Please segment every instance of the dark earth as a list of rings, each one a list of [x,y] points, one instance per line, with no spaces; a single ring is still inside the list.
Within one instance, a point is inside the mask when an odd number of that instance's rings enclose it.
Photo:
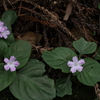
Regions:
[[[47,50],[51,50],[57,47],[67,47],[73,49],[72,44],[73,41],[78,39],[82,37],[86,39],[87,41],[91,41],[97,43],[99,49],[100,45],[100,10],[99,8],[100,0],[0,0],[0,16],[2,16],[3,12],[9,10],[13,10],[17,13],[18,17],[17,21],[13,25],[12,27],[14,35],[16,39],[26,40],[30,42],[33,48],[32,51],[31,57],[42,61],[41,55],[43,51]],[[80,83],[79,83],[77,79],[72,79],[73,85],[73,95],[67,95],[62,98],[58,97],[57,97],[53,100],[97,100],[97,95],[95,91],[94,87],[92,87],[86,86]],[[6,89],[0,92],[0,100],[18,100],[10,93],[9,88],[6,88]],[[46,68],[47,72],[46,73],[49,77],[55,80],[59,78],[59,74],[61,78],[62,77],[66,77],[64,75],[60,74],[62,72],[52,69],[51,72],[48,71],[49,67],[47,64]],[[94,55],[88,55],[91,57]],[[31,33],[35,33],[36,34],[31,34]]]

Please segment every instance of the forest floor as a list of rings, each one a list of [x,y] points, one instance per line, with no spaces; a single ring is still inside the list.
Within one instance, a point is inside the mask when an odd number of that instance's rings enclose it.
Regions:
[[[1,0],[0,3],[0,17],[4,11],[9,10],[13,10],[17,13],[18,17],[17,21],[15,23],[12,27],[13,27],[13,32],[16,39],[20,39],[29,41],[33,47],[33,54],[30,56],[35,59],[41,60],[41,53],[46,50],[51,50],[57,47],[64,47],[73,48],[71,43],[75,40],[77,40],[82,37],[86,39],[87,41],[91,41],[97,43],[98,47],[100,46],[100,9],[98,9],[99,0]],[[97,97],[95,91],[94,87],[92,87],[86,86],[80,83],[75,83],[77,82],[73,81],[73,95],[69,96],[67,95],[62,98],[57,97],[53,100],[96,100]],[[17,100],[17,99],[13,97],[8,88],[6,88],[6,89],[0,92],[0,100]],[[53,68],[51,72],[47,73],[51,78],[56,79],[59,77],[59,72],[56,72]],[[48,72],[48,68],[47,71]]]

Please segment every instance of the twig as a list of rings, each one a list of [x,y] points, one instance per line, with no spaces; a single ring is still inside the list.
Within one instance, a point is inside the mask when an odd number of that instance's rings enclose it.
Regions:
[[[46,32],[47,29],[45,29],[45,25],[44,24],[43,35],[44,39],[46,43],[45,42],[45,47],[49,47],[49,44]]]
[[[66,9],[66,13],[63,19],[64,20],[66,20],[67,21],[72,11],[72,5],[69,3]]]
[[[22,3],[23,2],[20,2],[20,3],[18,14],[19,17],[21,9]]]
[[[3,0],[3,5],[6,12],[8,10],[7,6],[5,2],[5,0]]]
[[[48,17],[44,20],[47,20],[54,24],[56,24],[60,30],[61,30],[65,33],[69,35],[75,40],[77,40],[74,36],[62,22],[52,13],[49,11],[47,10],[49,9],[44,9],[46,8],[39,6],[41,5],[38,5],[32,1],[30,0],[17,0],[11,3],[14,4],[19,1],[21,1],[29,3],[33,5],[37,8],[43,11],[43,13]],[[48,18],[50,19],[47,19]]]

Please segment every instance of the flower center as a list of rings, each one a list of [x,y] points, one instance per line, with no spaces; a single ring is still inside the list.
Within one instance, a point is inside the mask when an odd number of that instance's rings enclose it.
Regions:
[[[13,63],[14,62],[9,62],[9,65],[12,65]]]
[[[77,63],[74,63],[74,66],[77,66]]]
[[[74,61],[74,66],[77,66],[77,61]]]

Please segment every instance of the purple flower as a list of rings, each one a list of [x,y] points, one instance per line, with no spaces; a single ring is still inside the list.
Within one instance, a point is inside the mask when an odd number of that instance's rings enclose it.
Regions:
[[[16,59],[13,55],[12,57],[11,55],[10,60],[7,58],[4,59],[4,61],[6,64],[5,66],[4,64],[4,68],[7,72],[10,68],[10,71],[16,71],[16,67],[17,67],[21,64],[17,61],[15,61]]]
[[[77,58],[76,56],[71,59],[74,61],[69,61],[68,60],[67,65],[72,68],[69,70],[73,73],[74,73],[78,70],[80,73],[83,69],[84,68],[80,65],[86,64],[85,63],[84,59],[80,59],[78,62],[78,56]]]
[[[10,33],[10,32],[6,26],[4,26],[4,23],[0,21],[0,37],[6,39],[7,39],[7,38]]]
[[[0,21],[0,32],[3,32],[4,30],[4,23]]]

